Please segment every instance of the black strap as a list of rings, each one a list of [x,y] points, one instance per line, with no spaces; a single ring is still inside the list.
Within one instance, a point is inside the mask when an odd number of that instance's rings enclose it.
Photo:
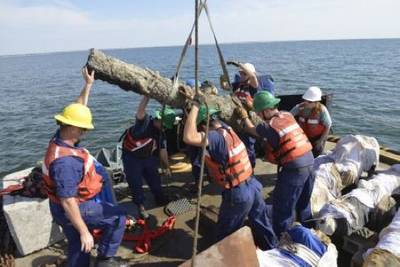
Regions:
[[[223,72],[223,76],[224,75],[229,86],[229,89],[232,90],[232,86],[230,82],[229,76],[223,55],[216,36],[211,20],[208,8],[206,1],[203,4],[208,20],[211,31],[212,31],[218,53],[220,64],[222,68]]]
[[[192,35],[195,28],[195,22],[193,22],[193,24],[185,43],[185,44],[181,52],[180,59],[179,59],[175,74],[173,77],[174,77],[174,82],[178,80],[180,69],[182,65],[184,57],[185,57],[187,50],[187,49],[191,43]],[[201,2],[199,6],[199,17],[205,5],[207,1],[207,0],[204,0],[204,2]]]
[[[127,129],[125,129],[125,130],[120,137],[119,136],[118,142],[121,142],[128,132],[129,128]]]

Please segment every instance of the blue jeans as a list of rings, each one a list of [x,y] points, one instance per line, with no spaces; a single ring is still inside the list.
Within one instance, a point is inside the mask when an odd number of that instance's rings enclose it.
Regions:
[[[243,182],[238,186],[231,189],[227,189],[222,192],[222,200],[217,225],[217,236],[218,240],[222,239],[242,227],[244,220],[248,217],[252,229],[262,242],[258,245],[264,249],[273,248],[277,246],[277,240],[271,225],[270,220],[267,215],[267,208],[262,195],[262,186],[255,177],[250,177],[248,181]]]
[[[310,202],[310,198],[312,193],[315,177],[312,171],[312,166],[300,168],[294,168],[292,169],[283,167],[278,173],[278,177],[273,194],[273,207],[272,218],[273,226],[276,236],[279,238],[282,232],[287,231],[293,223],[296,211],[299,221],[303,224],[305,220],[311,219],[312,217]]]
[[[93,200],[89,200],[80,204],[79,207],[82,218],[90,230],[93,229],[102,229],[102,237],[98,244],[98,255],[104,257],[110,257],[115,255],[124,235],[126,218],[125,216],[125,212],[118,207],[108,203],[98,203]],[[57,224],[61,226],[68,241],[68,267],[85,267],[89,266],[90,260],[90,254],[81,251],[81,246],[80,235],[67,217],[61,205],[50,202],[50,209],[53,217]]]
[[[137,205],[143,205],[145,198],[143,188],[143,177],[149,186],[151,191],[156,199],[157,200],[161,200],[163,196],[161,184],[161,180],[160,176],[158,172],[159,160],[156,156],[152,156],[143,159],[134,157],[131,153],[127,152],[123,152],[122,156],[124,167],[124,169],[129,186],[133,195],[133,202]]]

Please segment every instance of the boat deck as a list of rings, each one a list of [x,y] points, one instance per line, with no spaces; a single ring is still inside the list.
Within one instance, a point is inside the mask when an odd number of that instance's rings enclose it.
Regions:
[[[146,254],[139,254],[133,253],[134,242],[123,242],[120,247],[117,255],[129,261],[129,263],[135,266],[176,266],[191,258],[193,237],[195,206],[191,211],[177,216],[174,229],[152,242],[152,247],[150,252]],[[220,190],[217,185],[206,181],[204,185],[202,201],[202,213],[200,220],[198,246],[198,252],[203,251],[215,242],[214,237],[216,214],[212,209],[205,208],[210,206],[219,207],[221,201]],[[54,245],[51,247],[21,258],[16,258],[16,266],[41,266],[47,264],[54,264],[61,259],[65,258],[66,242],[64,241]],[[185,185],[193,180],[190,173],[175,174],[169,179],[167,188],[165,177],[163,181],[167,195],[177,198],[187,197],[195,202],[195,195],[191,194]],[[255,176],[264,185],[263,192],[264,196],[269,202],[276,178],[276,166],[258,159],[255,170]],[[151,229],[160,224],[168,217],[164,212],[163,207],[156,207],[151,194],[148,188],[145,189],[147,199],[145,204],[151,217],[148,221]],[[129,192],[125,190],[126,196],[118,202],[127,210],[129,214],[137,217],[137,212],[129,197]],[[384,163],[380,163],[376,170],[387,169],[390,165]],[[327,142],[326,149],[332,149],[336,143],[331,142]],[[350,263],[349,259],[344,259],[342,262]],[[349,266],[347,264],[339,266]]]

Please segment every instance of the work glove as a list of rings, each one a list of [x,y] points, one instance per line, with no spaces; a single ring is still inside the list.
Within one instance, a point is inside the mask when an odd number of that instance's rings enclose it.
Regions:
[[[193,103],[194,102],[200,105],[204,103],[205,103],[205,96],[200,90],[198,94],[195,93],[194,90],[190,89],[189,88],[184,86],[180,86],[178,89],[179,93],[183,95],[188,101]]]
[[[193,99],[193,101],[199,104],[200,105],[205,103],[206,102],[206,98],[204,94],[201,92],[200,91],[197,95],[196,93]]]
[[[187,100],[192,101],[193,101],[195,93],[194,90],[193,90],[187,86],[179,86],[178,90],[180,94],[184,96]]]
[[[243,120],[247,118],[249,118],[249,116],[247,110],[245,108],[237,106],[234,110],[234,112],[239,119]]]
[[[246,98],[247,99],[240,99],[243,107],[248,111],[254,110],[253,109],[253,102]]]

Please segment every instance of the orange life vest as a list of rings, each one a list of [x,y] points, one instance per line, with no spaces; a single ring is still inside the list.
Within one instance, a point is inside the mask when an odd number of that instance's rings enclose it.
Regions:
[[[130,132],[128,128],[124,137],[123,144],[123,148],[127,151],[132,152],[138,155],[139,156],[150,156],[152,153],[156,148],[156,143],[154,139],[155,138],[149,138],[135,139]]]
[[[307,136],[308,138],[313,139],[320,137],[326,129],[326,128],[321,121],[320,118],[321,111],[319,112],[314,109],[313,109],[308,117],[307,118],[305,114],[305,110],[304,105],[300,104],[299,109],[299,113],[297,117],[299,125],[303,130]]]
[[[60,146],[55,143],[53,138],[49,144],[42,167],[44,183],[46,188],[47,194],[50,200],[56,203],[60,203],[60,200],[57,196],[55,190],[55,185],[54,181],[52,177],[50,177],[49,169],[52,162],[57,159],[68,156],[73,156],[79,158],[83,160],[83,176],[78,186],[78,192],[77,201],[80,203],[88,200],[92,198],[100,192],[102,188],[102,176],[97,173],[95,169],[94,158],[90,155],[88,151],[82,148],[75,148]]]
[[[313,149],[307,137],[304,133],[302,129],[296,121],[292,114],[288,112],[279,112],[279,114],[270,120],[269,125],[278,133],[279,137],[279,144],[277,149],[273,149],[271,145],[267,141],[266,148],[266,159],[272,163],[276,164],[283,165],[302,156]]]
[[[205,161],[208,171],[208,173],[218,184],[227,189],[229,189],[238,185],[242,182],[246,180],[252,175],[253,171],[247,152],[246,148],[244,144],[230,127],[224,128],[222,127],[216,130],[224,137],[228,150],[228,160],[225,167],[219,163],[214,160],[210,155],[206,149],[205,154]]]

